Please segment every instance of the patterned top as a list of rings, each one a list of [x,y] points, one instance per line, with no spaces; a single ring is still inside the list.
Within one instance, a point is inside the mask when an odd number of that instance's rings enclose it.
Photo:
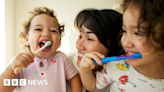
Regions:
[[[108,85],[110,85],[110,92],[164,92],[164,79],[155,79],[149,78],[137,72],[133,67],[126,64],[124,60],[120,60],[122,61],[116,61],[107,63],[102,67],[104,67],[102,71],[97,71],[96,74],[96,84],[97,88],[101,89],[107,86]]]
[[[16,92],[51,92],[66,92],[66,80],[68,80],[72,78],[76,75],[78,74],[77,70],[76,70],[68,59],[65,54],[59,51],[52,56],[46,59],[40,58],[34,58],[34,62],[30,64],[27,68],[23,68],[21,72],[19,74],[19,78],[17,79],[26,79],[26,85],[24,86],[20,86],[16,87]],[[40,66],[40,63],[43,63],[44,66]]]
[[[79,73],[79,67],[77,65],[78,53],[76,52],[72,52],[74,53],[70,53],[67,55],[69,60],[71,61],[73,65],[76,69],[76,71],[77,69]],[[97,91],[93,91],[96,92],[108,92],[109,90],[109,86],[106,86],[106,87]],[[70,92],[71,92],[71,89],[69,84],[68,83],[67,81],[67,91]],[[81,92],[87,92],[85,88],[83,86],[83,91]]]

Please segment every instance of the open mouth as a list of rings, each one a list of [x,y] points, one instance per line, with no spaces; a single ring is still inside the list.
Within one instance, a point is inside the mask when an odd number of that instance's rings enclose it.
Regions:
[[[126,56],[132,56],[136,53],[139,53],[137,52],[126,52]]]
[[[45,47],[45,43],[48,41],[43,41],[39,42],[39,46],[41,49],[44,45]],[[46,51],[50,49],[51,45],[47,47],[43,50],[41,51]]]
[[[83,56],[83,54],[82,53],[78,53],[78,60],[80,60],[80,62]]]

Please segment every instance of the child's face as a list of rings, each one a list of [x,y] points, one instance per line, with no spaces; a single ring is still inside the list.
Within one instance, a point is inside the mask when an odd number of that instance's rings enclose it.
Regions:
[[[29,46],[30,44],[31,51],[34,52],[40,48],[44,45],[43,42],[46,41],[51,41],[52,43],[51,45],[40,52],[38,56],[43,58],[47,58],[53,55],[56,51],[60,45],[61,38],[60,36],[59,27],[57,22],[56,19],[46,14],[42,14],[35,16],[32,20],[29,27],[29,32],[27,36],[26,34],[26,42]]]
[[[152,64],[157,61],[157,56],[153,54],[151,54],[153,51],[151,47],[149,47],[145,44],[146,40],[146,38],[147,38],[149,42],[149,38],[148,38],[145,36],[138,35],[138,30],[137,26],[139,15],[139,8],[131,7],[127,9],[126,9],[123,15],[123,35],[121,39],[121,42],[125,51],[127,56],[133,55],[135,53],[140,53],[142,54],[142,58],[138,59],[128,59],[127,62],[129,65],[134,66],[140,66],[145,65]],[[146,28],[146,23],[142,23],[140,27],[140,31],[144,31],[145,26]]]
[[[76,43],[76,47],[78,51],[79,56],[78,57],[78,61],[81,61],[83,55],[88,52],[95,51],[105,55],[109,54],[108,53],[108,49],[100,42],[98,38],[92,31],[88,29],[83,25],[81,29],[80,28],[80,32],[81,30],[80,35]]]

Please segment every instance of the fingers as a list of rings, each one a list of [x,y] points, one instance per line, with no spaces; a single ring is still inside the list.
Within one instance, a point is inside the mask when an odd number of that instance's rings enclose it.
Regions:
[[[100,65],[102,65],[101,57],[102,58],[104,58],[106,56],[101,54],[102,53],[94,52],[89,52],[91,53],[86,53],[86,56],[94,60]],[[94,62],[93,61],[93,63],[94,63]]]
[[[19,59],[23,61],[22,64],[23,65],[25,65],[22,67],[26,67],[33,61],[34,55],[30,52],[26,52],[20,55],[22,56],[18,57],[21,58]]]
[[[85,68],[86,72],[88,70],[96,68],[95,67],[95,65],[92,59],[88,57],[84,56],[80,64],[84,70]]]
[[[87,71],[92,69],[92,71],[95,67],[95,63],[92,61],[94,60],[100,65],[102,65],[101,57],[102,58],[106,57],[105,56],[97,52],[88,52],[90,53],[85,53],[85,54],[82,59],[80,64],[80,68],[84,71]]]
[[[13,70],[14,69],[19,66],[26,67],[32,62],[33,62],[33,60],[34,56],[32,52],[22,52],[24,53],[19,53],[18,56],[17,54],[13,60],[12,65]]]
[[[26,52],[26,53],[22,55],[28,62],[26,63],[29,64],[33,61],[34,56],[33,53],[29,52]]]
[[[84,59],[84,61],[80,63],[80,69],[84,70],[82,71],[87,71],[91,70],[91,68],[90,64],[86,61]]]

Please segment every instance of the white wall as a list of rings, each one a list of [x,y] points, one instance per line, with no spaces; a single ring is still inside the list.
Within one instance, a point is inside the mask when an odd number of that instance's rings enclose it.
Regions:
[[[7,15],[9,15],[6,19],[6,24],[8,32],[10,31],[11,33],[11,35],[7,37],[6,44],[10,45],[8,50],[7,48],[6,51],[6,59],[8,64],[10,58],[20,52],[24,51],[22,45],[17,39],[17,37],[20,31],[21,25],[21,20],[24,16],[26,12],[36,7],[43,6],[50,7],[48,8],[54,9],[57,14],[57,17],[59,21],[66,23],[66,30],[65,32],[66,34],[62,40],[62,44],[60,50],[61,50],[67,54],[67,53],[76,51],[76,41],[79,35],[78,32],[75,31],[74,26],[74,19],[78,12],[86,8],[96,8],[100,9],[107,8],[111,8],[117,6],[117,1],[119,0],[7,0],[6,4],[9,9],[6,10]]]
[[[11,58],[12,57],[13,57],[15,49],[15,0],[5,0],[5,42],[6,40],[5,45],[5,61],[6,61],[5,65],[7,65]],[[1,62],[3,62],[2,60]]]

